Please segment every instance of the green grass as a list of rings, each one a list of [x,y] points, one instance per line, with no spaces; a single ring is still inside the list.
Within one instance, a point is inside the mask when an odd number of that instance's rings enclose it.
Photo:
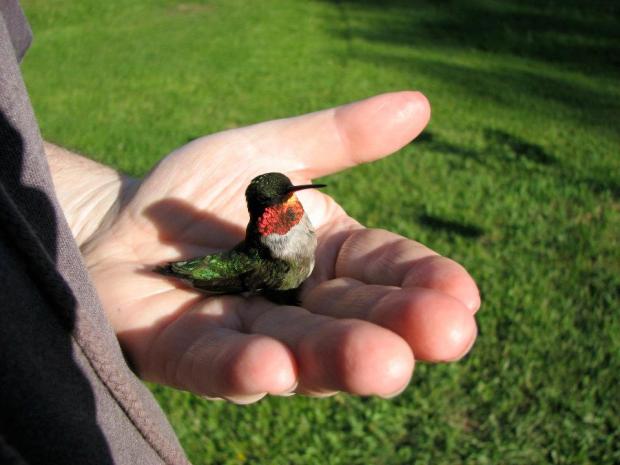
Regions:
[[[134,174],[141,174],[172,149],[197,136],[258,121],[316,110],[389,90],[420,89],[429,97],[433,107],[433,120],[421,138],[387,160],[329,177],[330,191],[349,212],[370,226],[387,228],[419,240],[465,264],[479,283],[483,296],[479,341],[465,361],[453,365],[418,365],[412,385],[396,400],[363,399],[342,395],[327,399],[271,399],[246,407],[204,401],[186,393],[152,387],[194,464],[609,464],[620,463],[620,100],[620,14],[617,4],[601,1],[393,1],[219,0],[189,3],[170,1],[59,1],[29,0],[24,2],[37,38],[24,64],[24,72],[44,136]]]

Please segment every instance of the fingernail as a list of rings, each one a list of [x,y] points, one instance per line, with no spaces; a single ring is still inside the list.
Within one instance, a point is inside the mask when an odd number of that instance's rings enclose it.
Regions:
[[[380,397],[384,399],[391,399],[396,397],[403,393],[408,387],[409,385],[409,383],[407,383],[401,388],[393,393],[386,395],[381,395]]]
[[[229,401],[238,405],[246,405],[254,403],[264,398],[268,394],[265,392],[254,395],[242,396],[237,397],[231,396],[233,397],[225,397],[225,399]]]
[[[294,381],[296,382],[288,389],[280,393],[275,394],[273,395],[284,397],[288,397],[292,396],[296,394],[296,390],[298,386],[298,381]]]

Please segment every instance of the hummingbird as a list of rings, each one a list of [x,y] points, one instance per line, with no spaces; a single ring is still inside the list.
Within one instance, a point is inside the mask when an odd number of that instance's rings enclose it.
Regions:
[[[325,184],[293,185],[288,177],[281,173],[273,172],[260,175],[252,179],[245,192],[250,219],[246,229],[245,239],[229,250],[187,260],[172,262],[156,268],[156,272],[184,280],[196,288],[211,294],[254,294],[261,295],[277,303],[298,304],[297,294],[301,285],[311,273],[314,267],[317,242],[314,229],[296,194],[300,190],[325,187]]]

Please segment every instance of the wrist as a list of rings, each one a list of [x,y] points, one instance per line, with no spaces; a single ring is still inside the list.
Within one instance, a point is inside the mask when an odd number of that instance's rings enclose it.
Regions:
[[[113,222],[122,206],[135,190],[139,180],[125,175],[111,168],[76,154],[45,141],[44,146],[58,200],[75,239],[81,249],[90,239],[109,226]]]

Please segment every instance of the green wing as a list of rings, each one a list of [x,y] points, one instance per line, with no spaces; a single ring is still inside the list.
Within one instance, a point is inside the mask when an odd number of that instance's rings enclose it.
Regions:
[[[244,251],[232,250],[184,261],[170,263],[168,269],[171,275],[190,281],[194,287],[214,293],[237,293],[246,291],[245,277],[256,269],[259,258]]]
[[[249,291],[254,293],[263,291],[267,289],[276,290],[291,288],[286,279],[291,267],[283,261],[270,259],[261,255],[257,249],[237,248],[231,250],[183,261],[169,263],[167,266],[156,268],[156,271],[162,274],[175,277],[190,282],[193,287],[212,293],[221,294],[233,294]]]
[[[201,279],[205,280],[232,277],[247,271],[253,265],[246,254],[233,251],[228,251],[197,258],[185,261],[171,263],[171,270],[176,273],[194,279]]]

